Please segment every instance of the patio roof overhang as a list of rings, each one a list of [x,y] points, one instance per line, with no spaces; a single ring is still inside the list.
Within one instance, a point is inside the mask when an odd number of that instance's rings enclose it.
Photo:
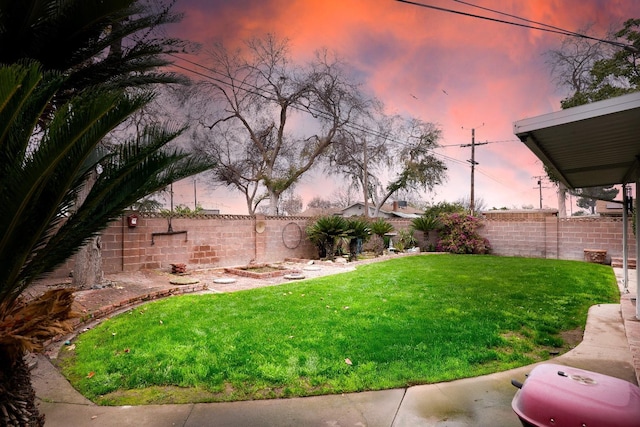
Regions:
[[[568,188],[576,188],[611,185],[635,182],[639,174],[640,145],[640,92],[626,95],[514,122],[514,132],[522,142],[535,153]]]
[[[514,123],[514,132],[518,137],[552,172],[561,181],[569,188],[576,188],[636,183],[636,211],[640,210],[640,91],[630,94],[531,118],[520,120]],[[625,286],[628,282],[627,265],[628,252],[627,243],[627,221],[623,221],[623,250]],[[636,260],[640,260],[640,233],[636,233]],[[640,275],[637,275],[636,294],[640,296]],[[636,304],[636,317],[640,320],[640,304]]]

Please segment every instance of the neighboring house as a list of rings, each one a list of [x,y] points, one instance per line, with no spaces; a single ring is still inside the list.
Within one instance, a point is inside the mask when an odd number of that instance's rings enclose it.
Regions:
[[[386,204],[382,206],[378,213],[377,217],[382,218],[394,218],[394,217],[411,219],[419,217],[423,214],[423,212],[410,206],[408,206],[406,202],[401,201],[397,201],[392,204]],[[365,207],[363,202],[357,202],[342,210],[342,216],[346,217],[355,216],[363,216],[365,212]],[[373,217],[375,213],[375,206],[369,204],[368,208],[369,212],[369,217]]]
[[[622,216],[623,212],[623,204],[619,202],[599,200],[596,200],[596,213],[597,213],[603,216]]]
[[[342,215],[342,209],[338,208],[309,208],[302,212],[297,216],[308,217],[317,217],[333,215]]]

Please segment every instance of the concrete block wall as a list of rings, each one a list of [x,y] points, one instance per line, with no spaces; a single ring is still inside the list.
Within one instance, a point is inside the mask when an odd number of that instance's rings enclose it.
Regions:
[[[135,228],[128,227],[126,217],[112,223],[101,235],[103,267],[105,274],[144,269],[171,269],[171,264],[180,263],[187,264],[190,269],[214,268],[246,265],[251,262],[265,263],[281,261],[286,258],[317,258],[317,250],[308,240],[304,231],[311,219],[308,218],[275,217],[232,215],[214,215],[195,218],[172,218],[170,232],[168,218],[144,216],[140,215]],[[51,277],[67,277],[74,266],[71,259],[53,273]],[[256,225],[260,222],[265,224],[264,230]]]
[[[598,217],[582,218],[576,218],[558,219],[558,238],[560,250],[559,259],[573,259],[580,260],[584,259],[584,249],[607,250],[607,263],[614,257],[622,257],[623,251],[623,228],[622,219],[618,217]],[[631,221],[628,223],[628,246],[630,258],[636,258],[636,244],[632,229]]]
[[[101,235],[102,247],[103,269],[106,274],[144,269],[158,269],[169,270],[172,263],[184,263],[191,269],[229,267],[246,265],[252,262],[260,263],[279,262],[287,258],[318,259],[318,250],[306,237],[305,229],[315,219],[302,217],[277,217],[233,215],[214,215],[195,218],[172,218],[171,223],[172,234],[168,233],[170,224],[167,218],[140,216],[136,228],[128,228],[126,216],[114,222]],[[584,260],[584,249],[607,249],[607,261],[622,256],[622,219],[609,217],[557,218],[555,209],[530,211],[491,211],[483,214],[480,234],[489,240],[495,255]],[[386,220],[393,225],[396,232],[410,228],[412,220],[391,218]],[[75,265],[69,260],[54,273],[52,277],[67,277]],[[635,258],[635,240],[629,224],[629,253],[631,258]],[[426,246],[425,237],[421,231],[414,233],[422,248]]]
[[[494,254],[498,255],[564,259],[571,260],[584,260],[584,249],[607,250],[607,263],[614,257],[621,257],[623,252],[623,241],[622,217],[582,217],[558,218],[556,210],[539,210],[537,211],[492,211],[483,213],[483,226],[479,233],[490,240]],[[631,221],[629,219],[628,238],[629,256],[634,259],[636,250],[635,237],[632,232]]]
[[[542,258],[546,258],[548,254],[557,252],[555,245],[547,240],[547,232],[553,232],[553,223],[549,224],[546,219],[550,217],[550,212],[542,211],[490,211],[483,215],[482,226],[479,230],[479,234],[488,239],[492,247],[492,254],[504,256],[516,256]]]

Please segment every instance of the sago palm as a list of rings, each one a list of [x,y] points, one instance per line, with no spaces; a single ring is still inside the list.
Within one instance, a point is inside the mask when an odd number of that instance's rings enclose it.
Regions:
[[[351,261],[356,260],[358,251],[364,243],[368,241],[371,236],[371,230],[369,222],[368,220],[355,218],[355,219],[347,219],[347,236],[349,248],[349,260]]]
[[[380,256],[383,252],[385,245],[384,239],[385,235],[393,231],[394,227],[388,222],[382,218],[378,218],[370,224],[371,232],[378,237],[379,242],[376,246],[376,254]]]
[[[319,217],[312,225],[307,228],[306,232],[308,237],[320,250],[320,257],[324,253],[329,260],[333,260],[335,257],[335,246],[339,239],[347,236],[347,222],[343,217],[330,215],[330,216]]]
[[[98,1],[76,0],[0,0],[0,63],[11,64],[28,58],[39,62],[43,70],[61,72],[68,76],[63,85],[63,90],[56,93],[56,101],[61,101],[90,87],[128,88],[145,86],[149,84],[175,82],[178,76],[163,69],[170,62],[163,54],[182,51],[187,43],[155,32],[157,28],[180,20],[181,15],[170,11],[176,0],[156,0],[152,3],[141,0],[104,0]]]
[[[182,132],[183,128],[167,129],[159,126],[148,128],[112,151],[96,150],[102,138],[152,99],[151,95],[128,96],[122,91],[84,92],[55,109],[44,128],[41,121],[43,111],[50,107],[52,99],[64,84],[64,78],[42,72],[36,64],[0,66],[0,266],[0,354],[0,424],[15,425],[37,425],[42,422],[35,407],[28,371],[23,360],[24,351],[40,350],[42,341],[64,329],[69,316],[72,297],[69,291],[56,291],[30,303],[20,296],[30,284],[62,263],[90,238],[98,233],[135,201],[177,180],[205,170],[210,166],[177,151],[166,149],[167,144]],[[84,202],[77,204],[77,194],[89,176],[97,170],[99,174]]]

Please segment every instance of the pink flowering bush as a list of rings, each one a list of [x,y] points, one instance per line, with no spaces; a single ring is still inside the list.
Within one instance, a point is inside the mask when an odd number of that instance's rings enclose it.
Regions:
[[[490,243],[487,239],[480,236],[477,231],[480,225],[479,219],[470,215],[458,213],[445,213],[439,217],[442,227],[439,233],[439,241],[437,247],[438,251],[460,254],[485,254],[490,253],[491,249]]]

